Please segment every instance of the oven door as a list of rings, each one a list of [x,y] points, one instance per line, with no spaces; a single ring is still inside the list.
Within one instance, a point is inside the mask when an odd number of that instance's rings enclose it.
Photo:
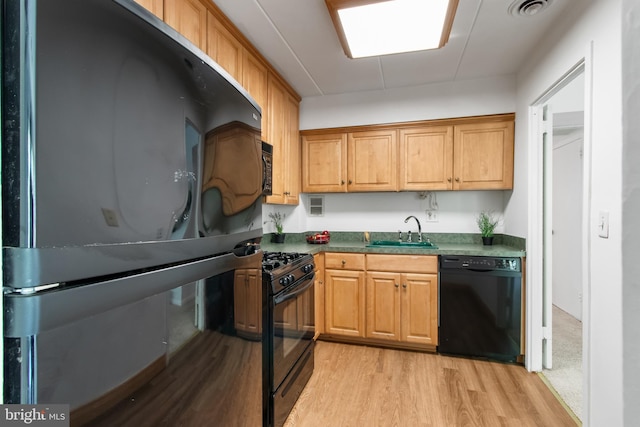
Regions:
[[[314,272],[304,277],[291,287],[274,296],[273,301],[273,327],[272,332],[274,377],[273,378],[273,392],[277,389],[291,370],[296,362],[302,355],[313,339],[315,331],[314,318]]]

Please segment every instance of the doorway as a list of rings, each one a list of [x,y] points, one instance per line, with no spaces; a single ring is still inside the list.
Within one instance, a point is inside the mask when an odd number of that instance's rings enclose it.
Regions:
[[[546,112],[551,115],[551,142],[546,148],[551,150],[550,156],[545,156],[545,170],[550,169],[551,184],[545,187],[544,201],[551,204],[549,225],[545,221],[545,228],[550,227],[551,231],[551,244],[551,340],[553,344],[543,375],[577,417],[582,418],[582,298],[583,294],[582,265],[583,200],[584,98],[584,73],[578,73],[545,103]]]
[[[558,393],[572,411],[580,418],[583,412],[584,390],[583,360],[582,353],[585,330],[582,326],[584,308],[589,297],[587,282],[582,273],[588,264],[587,236],[589,183],[584,180],[589,174],[589,165],[584,156],[584,130],[587,87],[585,80],[585,63],[581,62],[560,79],[532,105],[532,120],[537,124],[531,135],[533,141],[540,141],[531,145],[531,158],[533,191],[531,195],[532,216],[529,223],[531,244],[528,248],[528,264],[531,268],[530,283],[539,285],[530,287],[530,292],[531,334],[528,342],[532,344],[528,369],[541,371],[547,381]]]

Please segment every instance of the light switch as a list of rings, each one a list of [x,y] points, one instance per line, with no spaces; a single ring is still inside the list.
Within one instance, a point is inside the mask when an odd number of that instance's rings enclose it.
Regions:
[[[609,234],[609,212],[607,211],[601,211],[599,212],[598,221],[598,235],[603,238],[608,238]]]

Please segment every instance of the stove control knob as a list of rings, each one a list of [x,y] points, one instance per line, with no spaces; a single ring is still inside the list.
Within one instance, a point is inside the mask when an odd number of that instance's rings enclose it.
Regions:
[[[301,270],[306,274],[311,272],[312,270],[313,272],[313,266],[311,264],[307,264],[307,265],[302,266]]]
[[[295,279],[295,277],[291,274],[285,276],[280,279],[280,284],[286,286],[287,286],[293,283]]]

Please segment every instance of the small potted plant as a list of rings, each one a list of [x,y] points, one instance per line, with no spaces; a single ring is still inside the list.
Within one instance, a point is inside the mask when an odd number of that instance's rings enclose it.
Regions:
[[[270,219],[264,222],[265,224],[269,222],[273,223],[276,229],[276,233],[272,234],[271,241],[274,243],[283,243],[285,239],[285,235],[283,232],[283,221],[286,215],[279,212],[272,212],[268,214]]]
[[[494,230],[497,225],[499,220],[495,217],[493,213],[488,211],[483,211],[478,214],[477,220],[477,224],[479,229],[481,233],[482,239],[484,245],[492,245],[494,236]]]

